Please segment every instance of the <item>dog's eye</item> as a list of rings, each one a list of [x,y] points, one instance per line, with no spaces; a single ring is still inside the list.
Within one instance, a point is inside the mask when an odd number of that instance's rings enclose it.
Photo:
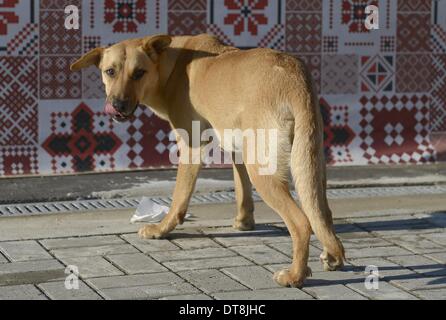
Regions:
[[[109,69],[104,72],[110,77],[114,77],[115,75],[115,70],[112,68]]]
[[[138,80],[142,78],[146,72],[145,70],[136,70],[132,76],[133,81],[134,80]]]

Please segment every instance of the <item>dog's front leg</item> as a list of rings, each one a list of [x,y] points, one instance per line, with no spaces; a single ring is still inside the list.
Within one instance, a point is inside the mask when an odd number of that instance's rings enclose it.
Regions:
[[[168,215],[164,218],[160,224],[150,224],[143,227],[139,230],[140,237],[144,239],[159,239],[163,237],[173,230],[179,224],[183,224],[190,199],[195,187],[196,181],[202,164],[181,164],[180,162],[178,169],[176,183],[173,195],[173,200]]]

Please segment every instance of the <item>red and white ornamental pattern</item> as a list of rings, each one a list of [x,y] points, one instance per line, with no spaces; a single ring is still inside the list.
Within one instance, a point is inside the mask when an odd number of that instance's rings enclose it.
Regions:
[[[133,121],[123,124],[115,124],[102,112],[104,91],[99,72],[94,67],[75,73],[69,71],[70,63],[92,48],[109,45],[128,38],[161,33],[177,35],[212,33],[228,44],[243,48],[268,47],[288,52],[302,59],[309,67],[320,95],[320,105],[325,124],[325,154],[329,165],[418,164],[446,160],[446,4],[441,0],[98,0],[0,0],[0,175],[49,174],[170,167],[169,152],[176,152],[176,146],[170,139],[170,127],[147,109],[138,109]],[[69,5],[76,5],[81,11],[80,30],[64,29],[64,8]],[[367,30],[364,26],[366,5],[377,5],[380,11],[379,30]]]

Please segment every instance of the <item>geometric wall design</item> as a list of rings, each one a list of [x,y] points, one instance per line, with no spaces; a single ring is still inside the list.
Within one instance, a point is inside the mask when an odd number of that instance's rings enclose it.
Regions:
[[[104,94],[99,73],[94,67],[73,73],[69,71],[70,63],[92,48],[109,45],[128,38],[160,33],[178,35],[212,33],[226,43],[240,48],[267,47],[287,52],[303,60],[311,72],[318,92],[324,121],[325,153],[329,165],[417,164],[446,160],[446,0],[276,0],[167,0],[2,0],[0,4],[0,176],[39,174],[57,174],[170,167],[169,152],[176,152],[176,146],[170,139],[170,127],[147,109],[138,109],[132,122],[116,124],[103,112]],[[80,30],[64,30],[65,10],[66,5],[77,5],[81,12]],[[371,3],[380,8],[380,30],[364,29],[365,7]]]

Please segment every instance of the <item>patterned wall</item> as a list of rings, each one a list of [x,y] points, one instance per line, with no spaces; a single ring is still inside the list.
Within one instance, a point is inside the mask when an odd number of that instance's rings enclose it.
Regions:
[[[101,171],[169,166],[168,153],[175,148],[169,140],[169,127],[147,110],[139,109],[136,118],[127,124],[115,124],[102,111],[104,95],[98,71],[92,68],[76,73],[69,72],[69,65],[83,53],[97,46],[108,45],[126,38],[158,33],[183,34],[213,33],[229,44],[245,48],[261,46],[287,51],[304,59],[312,71],[319,93],[325,124],[325,144],[328,161],[332,165],[351,165],[425,163],[446,159],[446,0],[207,0],[95,0],[0,0],[0,175],[53,174],[93,171]],[[81,29],[68,31],[64,29],[64,7],[69,4],[76,5],[81,9]],[[371,31],[364,28],[364,6],[375,3],[380,9],[380,30]]]

